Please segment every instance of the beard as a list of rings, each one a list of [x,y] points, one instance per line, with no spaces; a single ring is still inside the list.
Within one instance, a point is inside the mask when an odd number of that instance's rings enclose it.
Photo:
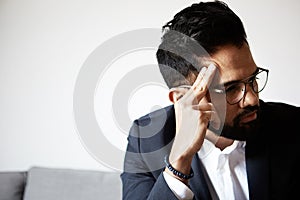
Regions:
[[[233,119],[233,121],[232,125],[225,123],[224,124],[221,134],[221,136],[225,137],[230,139],[243,141],[253,139],[257,134],[259,126],[260,110],[259,106],[255,105],[257,106],[249,106],[247,107]],[[254,120],[246,123],[240,123],[243,118],[243,117],[250,113],[256,111],[258,117]]]

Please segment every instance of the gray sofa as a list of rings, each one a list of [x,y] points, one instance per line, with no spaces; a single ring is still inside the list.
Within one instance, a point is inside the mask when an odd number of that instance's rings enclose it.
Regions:
[[[121,200],[121,184],[120,173],[116,172],[108,172],[84,170],[47,168],[41,167],[31,167],[28,171],[22,172],[0,172],[0,200]]]

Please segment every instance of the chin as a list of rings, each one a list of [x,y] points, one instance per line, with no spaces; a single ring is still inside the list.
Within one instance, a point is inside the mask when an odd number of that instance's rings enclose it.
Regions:
[[[258,119],[257,119],[250,122],[236,125],[229,125],[225,124],[221,133],[221,136],[231,139],[235,140],[244,141],[252,139],[257,135],[258,125]]]

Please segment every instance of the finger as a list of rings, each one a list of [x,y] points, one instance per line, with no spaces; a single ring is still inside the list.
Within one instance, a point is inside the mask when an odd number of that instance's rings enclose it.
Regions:
[[[180,93],[183,97],[184,94],[188,92],[189,88],[179,87],[176,87],[169,89],[169,92],[173,92]]]
[[[209,102],[206,96],[203,96],[200,100],[198,104],[200,105],[201,104],[205,104],[209,103]]]
[[[208,103],[204,104],[200,104],[194,105],[191,107],[195,110],[206,111],[214,111],[213,108],[213,107],[212,103]]]
[[[214,64],[210,64],[208,68],[204,67],[203,66],[199,73],[196,80],[189,91],[185,91],[184,93],[188,101],[193,103],[194,104],[198,104],[199,100],[203,98],[204,97],[207,90],[212,81],[213,78],[216,71],[216,68]],[[183,96],[182,94],[181,98]]]
[[[202,68],[198,74],[198,75],[194,83],[191,87],[190,89],[186,94],[186,98],[190,100],[188,101],[190,101],[195,103],[193,104],[198,104],[198,101],[194,102],[195,100],[197,99],[195,93],[195,91],[198,85],[199,85],[203,78],[207,69],[206,67],[202,67]]]
[[[218,130],[220,127],[221,121],[219,116],[213,104],[211,103],[207,103],[203,104],[194,105],[191,107],[195,110],[197,110],[201,111],[202,114],[209,114],[210,118],[209,120],[210,122],[210,126]]]
[[[210,121],[212,116],[214,112],[215,111],[206,110],[208,111],[199,111],[200,113],[199,117],[199,121],[206,124],[207,125],[208,125],[209,121]],[[207,126],[205,127],[207,128]]]
[[[216,66],[213,64],[211,64],[207,69],[204,74],[202,79],[200,81],[195,88],[195,91],[199,93],[199,92],[204,91],[206,91],[209,87],[213,79],[214,75],[216,71]]]
[[[207,69],[206,67],[202,67],[202,68],[199,73],[193,85],[192,86],[193,91],[198,85],[199,85],[203,78]]]

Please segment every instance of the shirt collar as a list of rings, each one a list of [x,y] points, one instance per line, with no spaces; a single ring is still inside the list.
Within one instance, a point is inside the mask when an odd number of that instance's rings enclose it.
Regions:
[[[207,168],[211,170],[215,169],[214,170],[219,168],[223,166],[225,161],[224,158],[227,159],[230,154],[236,153],[240,154],[244,154],[246,142],[245,141],[241,141],[235,140],[232,144],[221,151],[219,148],[215,147],[215,144],[206,139],[205,139],[201,148],[199,152],[198,151],[198,155],[201,161],[205,166]]]
[[[210,141],[206,139],[205,138],[203,144],[198,154],[201,160],[205,158],[214,151],[220,151],[220,154],[229,154],[235,150],[239,150],[239,149],[244,151],[246,144],[246,142],[245,141],[241,141],[235,140],[231,145],[227,147],[222,151],[216,147],[215,148],[215,144]]]

